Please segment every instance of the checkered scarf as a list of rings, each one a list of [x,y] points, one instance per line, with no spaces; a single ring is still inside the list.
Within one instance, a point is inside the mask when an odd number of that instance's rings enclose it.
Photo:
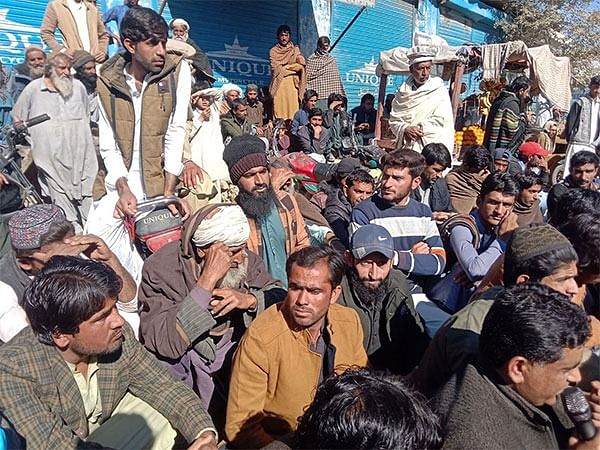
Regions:
[[[338,93],[345,95],[344,89],[337,64],[335,59],[327,53],[319,54],[316,52],[308,58],[306,67],[307,75],[307,88],[312,89],[316,91],[320,99],[326,99],[332,93]]]

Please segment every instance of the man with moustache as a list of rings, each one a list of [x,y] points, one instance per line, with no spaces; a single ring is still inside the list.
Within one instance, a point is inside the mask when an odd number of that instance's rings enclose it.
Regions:
[[[86,89],[90,106],[91,124],[97,128],[97,124],[99,116],[98,96],[96,88],[97,86],[97,77],[95,60],[91,54],[83,50],[79,50],[74,53],[72,60],[72,67],[75,71],[74,78],[79,79]]]
[[[375,224],[368,224],[358,229],[352,237],[350,245],[352,262],[341,285],[342,289],[338,303],[356,310],[360,318],[364,335],[364,347],[369,358],[370,366],[380,370],[388,370],[394,373],[406,375],[418,364],[428,344],[429,340],[421,319],[416,311],[406,277],[401,271],[392,268],[394,253],[393,239],[387,229]]]
[[[506,250],[506,243],[511,234],[518,226],[518,217],[513,210],[519,191],[518,184],[511,175],[507,173],[495,172],[487,177],[484,181],[477,200],[477,208],[473,209],[469,216],[457,216],[455,223],[447,226],[449,249],[456,260],[454,266],[448,268],[449,272],[439,286],[449,287],[449,292],[442,288],[441,292],[447,296],[445,303],[446,308],[453,313],[465,306],[475,290],[475,283],[483,278],[490,269],[492,265]]]
[[[393,100],[389,123],[392,131],[397,139],[397,148],[409,147],[421,153],[424,146],[431,143],[442,143],[449,149],[454,149],[454,120],[450,98],[447,90],[442,79],[438,77],[430,77],[435,53],[434,49],[422,46],[417,46],[410,49],[407,53],[410,75],[397,91]]]
[[[32,45],[25,49],[25,60],[23,63],[13,66],[12,73],[7,85],[7,90],[15,103],[27,84],[33,80],[42,77],[44,74],[44,66],[46,62],[46,55],[42,48]]]
[[[118,313],[115,305],[122,283],[120,277],[107,265],[101,262],[66,256],[54,256],[27,289],[23,303],[30,324],[0,350],[2,365],[0,369],[0,405],[3,415],[10,423],[9,435],[16,439],[8,444],[8,448],[110,448],[119,449],[142,448],[172,448],[178,433],[195,449],[216,449],[216,432],[212,422],[201,402],[187,386],[171,377],[136,340],[132,330]]]
[[[345,263],[337,251],[329,247],[320,246],[304,248],[292,254],[286,264],[289,289],[284,301],[270,307],[253,322],[246,332],[234,357],[227,409],[226,436],[236,448],[261,448],[296,429],[299,417],[310,403],[319,384],[333,374],[343,372],[346,367],[354,365],[364,367],[367,363],[367,357],[362,345],[362,328],[356,312],[336,303],[340,293]]]
[[[198,394],[219,428],[223,426],[233,351],[247,327],[265,308],[265,304],[271,304],[284,298],[286,293],[267,272],[261,259],[245,248],[250,232],[248,221],[239,206],[228,204],[205,205],[186,222],[181,240],[167,244],[145,261],[139,295],[141,305],[140,320],[140,340],[171,372],[175,377],[184,381]]]
[[[309,239],[303,218],[295,199],[283,190],[273,187],[277,184],[271,178],[263,141],[255,136],[239,136],[233,138],[225,148],[223,157],[228,167],[231,181],[240,188],[236,201],[248,218],[250,229],[250,234],[247,245],[248,249],[262,258],[269,273],[276,279],[281,281],[283,286],[287,288],[287,277],[285,271],[285,261],[290,254],[309,245]]]
[[[76,230],[81,230],[86,221],[88,213],[92,205],[92,188],[98,169],[98,165],[90,128],[90,107],[87,92],[82,83],[71,76],[71,60],[66,54],[58,54],[45,65],[44,77],[34,80],[27,85],[13,109],[12,114],[15,121],[26,120],[45,113],[49,115],[49,120],[29,129],[33,161],[38,169],[38,178],[44,196],[63,209],[68,220],[75,226]]]

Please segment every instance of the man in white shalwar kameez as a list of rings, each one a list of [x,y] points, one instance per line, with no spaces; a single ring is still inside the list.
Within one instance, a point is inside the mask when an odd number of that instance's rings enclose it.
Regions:
[[[390,117],[390,127],[397,139],[397,148],[411,148],[416,151],[421,152],[424,146],[431,143],[443,143],[449,150],[454,148],[454,120],[449,93],[440,77],[430,77],[435,50],[428,47],[417,46],[410,49],[407,54],[409,61],[410,76],[400,87],[396,93],[392,105],[392,111]]]

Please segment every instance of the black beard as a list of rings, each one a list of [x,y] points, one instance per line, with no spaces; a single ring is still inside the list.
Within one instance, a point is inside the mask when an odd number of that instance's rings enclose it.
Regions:
[[[276,199],[276,195],[272,187],[270,185],[264,193],[260,194],[249,193],[241,189],[236,199],[237,202],[247,216],[254,219],[260,219],[266,216],[274,205]]]
[[[86,89],[87,93],[89,94],[95,91],[96,90],[97,82],[97,75],[87,76],[76,74],[75,77],[76,78],[83,84]]]
[[[385,278],[377,288],[372,288],[365,286],[359,278],[354,268],[349,271],[349,280],[351,285],[363,306],[364,306],[370,309],[378,302],[383,302],[388,291],[389,275]]]
[[[246,101],[249,106],[252,106],[258,103],[258,98],[254,99],[251,99],[247,98]]]

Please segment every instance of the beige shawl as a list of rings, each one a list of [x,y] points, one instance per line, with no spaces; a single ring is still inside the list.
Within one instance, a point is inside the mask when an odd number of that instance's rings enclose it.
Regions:
[[[284,77],[289,76],[294,76],[294,84],[298,92],[298,97],[301,102],[306,88],[306,75],[305,66],[306,64],[304,56],[301,54],[300,49],[290,41],[286,46],[282,46],[278,43],[272,48],[269,53],[272,75],[271,83],[269,89],[272,96],[275,96]]]

